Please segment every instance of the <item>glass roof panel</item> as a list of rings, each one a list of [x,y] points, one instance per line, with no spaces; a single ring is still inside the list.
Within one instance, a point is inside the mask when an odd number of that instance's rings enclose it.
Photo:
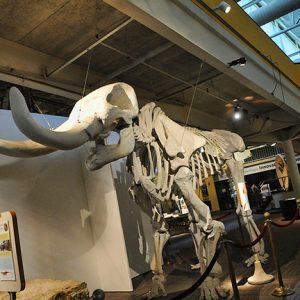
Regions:
[[[260,27],[279,47],[294,63],[300,63],[300,8],[268,23]],[[272,2],[277,0],[242,0],[237,2],[243,10],[249,15],[256,10],[268,4],[272,5]]]

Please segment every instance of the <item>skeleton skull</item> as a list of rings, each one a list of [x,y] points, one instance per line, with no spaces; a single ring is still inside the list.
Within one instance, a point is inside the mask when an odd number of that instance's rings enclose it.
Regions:
[[[124,83],[115,83],[99,88],[78,101],[74,107],[67,121],[54,130],[44,128],[35,122],[27,108],[25,100],[18,88],[12,87],[9,94],[11,108],[14,120],[21,132],[29,138],[29,140],[21,141],[16,141],[0,140],[0,153],[11,156],[20,157],[31,157],[46,154],[58,150],[68,150],[76,148],[88,141],[93,141],[97,144],[91,151],[90,155],[87,161],[87,167],[92,170],[100,168],[105,164],[127,155],[133,150],[134,144],[134,139],[133,132],[131,127],[132,119],[136,117],[139,111],[136,96],[132,87]],[[120,141],[118,145],[104,145],[104,138],[108,136],[112,130],[116,130],[120,131]]]

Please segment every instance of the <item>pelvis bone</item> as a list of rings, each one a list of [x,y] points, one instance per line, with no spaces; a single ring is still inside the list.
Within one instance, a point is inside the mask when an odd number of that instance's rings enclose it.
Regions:
[[[87,161],[87,167],[92,170],[102,167],[105,164],[127,155],[133,150],[134,144],[133,132],[131,127],[132,119],[136,117],[139,111],[136,96],[132,87],[124,83],[115,83],[99,88],[78,101],[74,107],[67,121],[54,130],[44,128],[35,122],[28,109],[24,98],[20,91],[15,87],[10,88],[9,99],[13,117],[16,124],[19,129],[30,140],[18,141],[0,140],[0,153],[6,155],[18,157],[32,157],[46,154],[58,150],[68,150],[76,148],[82,145],[88,141],[94,141],[96,145],[91,151],[90,155]],[[104,146],[104,139],[114,130],[120,131],[120,144]]]

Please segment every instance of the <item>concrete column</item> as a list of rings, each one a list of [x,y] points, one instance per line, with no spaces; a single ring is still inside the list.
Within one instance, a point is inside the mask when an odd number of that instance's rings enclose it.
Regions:
[[[295,155],[292,142],[291,140],[287,140],[282,142],[283,147],[286,160],[288,166],[288,170],[289,176],[291,179],[295,194],[296,198],[300,198],[300,175],[298,169],[297,163],[296,162]]]

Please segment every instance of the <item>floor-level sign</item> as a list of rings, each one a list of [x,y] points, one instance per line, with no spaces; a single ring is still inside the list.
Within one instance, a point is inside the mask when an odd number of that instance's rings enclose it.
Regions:
[[[6,212],[0,213],[0,291],[9,292],[11,299],[15,299],[15,294],[25,288],[25,281],[23,267],[19,237],[16,213],[12,211],[8,211]]]

